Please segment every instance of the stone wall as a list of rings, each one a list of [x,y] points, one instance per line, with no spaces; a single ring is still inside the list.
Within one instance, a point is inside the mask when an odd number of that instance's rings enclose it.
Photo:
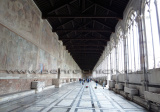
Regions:
[[[1,92],[0,90],[0,95],[5,94],[11,93],[24,91],[26,90],[30,90],[31,86],[30,88],[31,85],[30,85],[32,81],[36,80],[34,79],[0,79],[0,86]],[[37,79],[37,80],[45,82],[45,86],[49,86],[52,85],[52,80],[50,79]]]
[[[46,86],[52,85],[52,79],[57,78],[57,74],[42,74],[40,73],[36,74],[32,73],[31,74],[27,73],[12,73],[8,74],[5,70],[36,70],[40,71],[45,70],[53,70],[53,69],[57,70],[58,68],[63,69],[63,68],[68,69],[80,69],[79,67],[68,52],[63,45],[63,43],[58,40],[57,34],[52,32],[52,29],[48,22],[48,21],[41,19],[41,13],[37,7],[32,0],[0,0],[0,91],[0,95],[5,94],[27,90],[29,90],[31,82],[35,80],[45,81]],[[60,78],[70,78],[72,77],[77,78],[81,77],[81,74],[62,74]]]

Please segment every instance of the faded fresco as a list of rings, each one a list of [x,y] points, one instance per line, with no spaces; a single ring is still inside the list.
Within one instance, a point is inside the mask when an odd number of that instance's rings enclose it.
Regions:
[[[59,44],[57,40],[56,40],[54,36],[56,36],[52,31],[50,26],[49,25],[47,21],[43,21],[42,34],[41,38],[40,43],[42,47],[43,48],[55,57],[58,58],[59,54]]]
[[[43,48],[51,53],[52,53],[53,44],[51,43],[53,42],[52,31],[49,25],[46,21],[43,22],[42,35],[40,43]]]
[[[43,49],[49,52],[57,58],[58,58],[59,50],[59,44],[55,38],[58,38],[56,34],[52,32],[50,26],[47,21],[41,19],[41,16],[38,10],[37,11],[35,7],[33,4],[32,0],[0,0],[0,23],[6,26],[13,31],[34,43],[41,46]]]
[[[52,85],[52,78],[56,78],[56,75],[50,74],[13,74],[9,74],[4,70],[51,70],[56,69],[59,67],[66,69],[76,68],[73,65],[73,59],[69,54],[62,46],[59,42],[56,33],[53,33],[47,21],[41,19],[41,14],[37,7],[34,5],[32,0],[0,0],[0,91],[0,95],[10,93],[22,91],[30,89],[30,85],[32,81],[37,80],[41,81],[45,81],[46,86]],[[73,75],[69,74],[65,74],[60,77],[70,78]],[[78,75],[75,76],[79,77]]]
[[[32,70],[36,69],[37,59],[38,47],[37,47],[31,43],[25,40],[18,36],[14,33],[0,25],[0,34],[1,32],[0,39],[0,58],[0,69],[3,70],[7,69],[8,70],[16,70],[14,69],[21,70],[27,70],[32,69]],[[5,67],[6,65],[6,69]]]
[[[36,15],[38,14],[33,10],[33,4],[30,4],[32,3],[28,1],[30,0],[0,0],[0,23],[4,24],[8,27],[15,31],[26,38],[34,42],[35,43],[39,43],[39,39],[41,35],[41,22],[40,15]]]
[[[7,55],[7,39],[8,37],[6,35],[7,33],[5,29],[1,26],[0,27],[0,70],[2,70],[6,69],[6,65]],[[2,32],[4,33],[1,33]]]
[[[39,59],[38,64],[38,70],[50,70],[57,69],[57,59],[52,56],[44,51],[43,50],[39,50],[39,55],[38,59],[39,57],[38,61]]]
[[[60,51],[63,51],[63,49],[60,49],[60,44],[59,44],[57,39],[55,38],[58,38],[56,34],[54,32],[53,35],[53,39],[54,37],[52,44],[53,42],[52,47],[53,49],[53,53],[56,58],[59,58]]]

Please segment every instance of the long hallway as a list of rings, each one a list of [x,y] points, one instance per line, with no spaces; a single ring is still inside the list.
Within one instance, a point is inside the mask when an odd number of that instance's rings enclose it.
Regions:
[[[101,85],[97,85],[97,89],[94,88],[96,84],[92,80],[92,82],[83,84],[82,86],[80,83],[73,83],[66,85],[65,84],[62,88],[58,88],[47,90],[38,94],[33,95],[18,99],[8,103],[2,104],[0,106],[0,112],[147,112],[144,108],[134,103],[127,100],[121,96],[107,89],[103,89]],[[88,88],[85,87],[88,86]]]

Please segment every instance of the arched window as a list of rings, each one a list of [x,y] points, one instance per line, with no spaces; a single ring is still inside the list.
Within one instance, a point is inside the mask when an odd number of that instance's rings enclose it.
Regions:
[[[145,23],[146,35],[147,43],[148,59],[148,69],[156,68],[160,68],[160,50],[159,52],[160,46],[160,23],[159,25],[160,21],[160,5],[158,4],[159,0],[146,0],[145,5],[146,3],[145,10]]]
[[[124,48],[123,35],[122,29],[119,29],[117,33],[118,40],[116,41],[118,41],[117,44],[117,66],[118,68],[117,69],[119,73],[124,73]]]
[[[130,72],[134,72],[140,70],[140,49],[139,38],[138,25],[136,21],[137,16],[136,12],[132,12],[129,17],[127,21],[127,27],[126,25],[128,33],[127,36],[129,37],[127,37],[128,53],[128,71]]]

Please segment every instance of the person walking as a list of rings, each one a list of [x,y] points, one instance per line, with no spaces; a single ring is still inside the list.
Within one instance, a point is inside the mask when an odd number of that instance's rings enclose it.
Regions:
[[[96,79],[96,86],[97,88],[98,81]]]
[[[84,80],[82,78],[82,85],[84,85]]]
[[[81,79],[79,79],[80,84],[81,83]]]
[[[105,81],[103,81],[103,90],[105,86]]]

